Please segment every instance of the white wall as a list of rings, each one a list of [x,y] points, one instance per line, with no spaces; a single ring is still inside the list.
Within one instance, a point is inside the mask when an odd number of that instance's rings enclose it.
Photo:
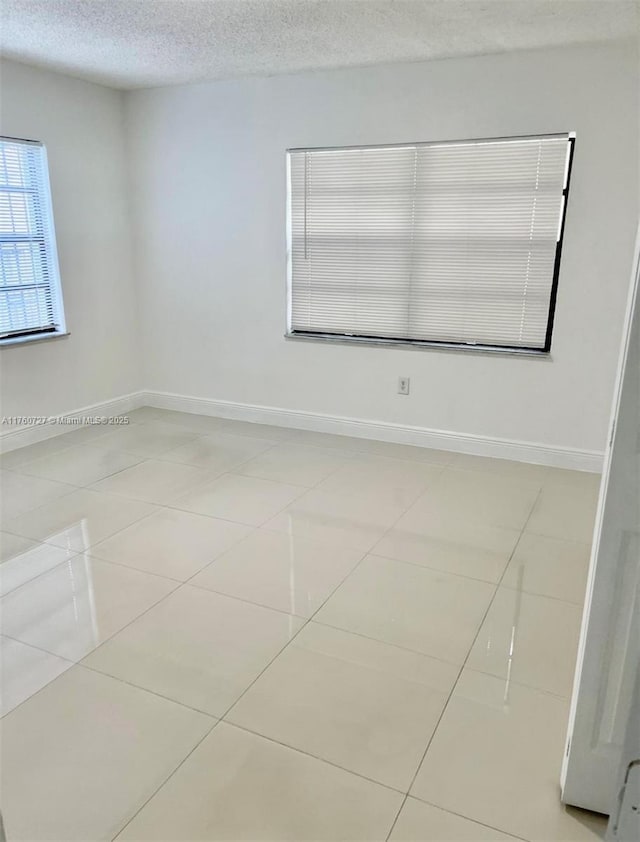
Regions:
[[[0,134],[43,141],[47,148],[58,251],[67,325],[70,337],[1,348],[2,415],[50,415],[68,412],[140,389],[140,367],[138,362],[134,287],[133,283],[124,148],[124,95],[111,89],[12,62],[2,62],[0,77]]]
[[[137,274],[144,314],[145,385],[152,390],[412,425],[478,435],[601,451],[604,446],[629,276],[638,206],[638,140],[637,61],[632,44],[615,44],[183,86],[127,94],[127,122],[131,155]],[[575,131],[577,139],[551,360],[488,356],[471,353],[343,346],[285,340],[285,150],[289,147],[419,141]],[[396,395],[397,375],[411,376],[411,396]]]

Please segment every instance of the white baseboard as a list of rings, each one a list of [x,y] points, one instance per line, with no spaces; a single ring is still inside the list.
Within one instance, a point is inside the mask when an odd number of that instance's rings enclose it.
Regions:
[[[179,395],[174,393],[148,391],[141,393],[142,404],[158,408],[280,426],[446,450],[461,453],[507,459],[562,468],[593,472],[601,472],[604,453],[573,448],[443,431],[379,421],[357,419],[296,410]]]
[[[69,412],[50,417],[46,422],[31,423],[16,427],[12,427],[8,425],[0,427],[0,454],[60,435],[70,432],[81,427],[83,423],[73,423],[83,419],[94,417],[109,417],[123,414],[144,404],[146,393],[139,391],[88,406]]]
[[[568,469],[596,472],[602,471],[603,453],[572,448],[444,431],[380,421],[366,420],[265,406],[179,395],[174,393],[139,391],[56,416],[57,423],[34,424],[8,429],[0,432],[0,454],[68,432],[78,427],[71,421],[92,416],[109,416],[120,415],[144,405],[165,409],[273,425],[446,450],[453,452],[507,459]]]

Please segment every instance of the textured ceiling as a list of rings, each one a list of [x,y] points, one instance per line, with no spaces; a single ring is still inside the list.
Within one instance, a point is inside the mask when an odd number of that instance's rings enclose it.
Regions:
[[[267,75],[311,69],[332,68],[508,51],[632,36],[637,33],[638,2],[631,0],[0,0],[0,48],[6,57],[60,71],[114,87],[128,89],[255,74]]]

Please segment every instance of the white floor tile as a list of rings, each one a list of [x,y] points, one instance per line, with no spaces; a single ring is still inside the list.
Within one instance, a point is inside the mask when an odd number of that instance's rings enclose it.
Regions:
[[[21,552],[16,553],[1,564],[0,569],[0,596],[3,596],[20,586],[53,568],[72,557],[76,552],[46,544],[39,544],[29,541],[29,548]]]
[[[217,432],[204,436],[163,454],[162,459],[205,468],[211,473],[223,473],[239,466],[256,456],[274,447],[274,442],[263,439],[259,439],[241,435],[234,435],[221,432]]]
[[[584,602],[591,547],[586,544],[541,536],[525,532],[520,539],[501,584],[530,593],[553,597],[578,604],[582,606]]]
[[[333,450],[307,446],[291,443],[283,443],[236,468],[234,472],[249,476],[253,476],[300,486],[313,487],[349,461],[351,455],[337,453]]]
[[[443,466],[448,464],[452,461],[454,454],[441,450],[351,436],[302,430],[295,431],[293,440],[297,443],[349,452],[355,454],[385,457],[409,461],[414,463],[419,462]]]
[[[466,669],[450,700],[412,789],[412,794],[436,806],[533,842],[575,842],[601,839],[602,824],[593,820],[591,814],[568,810],[560,803],[559,780],[568,714],[568,702],[548,694]]]
[[[175,500],[172,504],[175,508],[255,526],[259,526],[284,508],[303,493],[304,489],[298,487],[256,478],[227,474]]]
[[[303,430],[293,430],[291,441],[299,444],[343,451],[349,451],[353,453],[361,453],[366,452],[368,443],[365,439],[358,438],[342,435]]]
[[[8,594],[1,601],[1,631],[8,636],[71,660],[78,660],[164,597],[178,585],[173,581],[93,559],[83,555],[76,555],[69,560]]]
[[[264,529],[258,529],[223,555],[192,579],[190,584],[287,612],[302,617],[310,617],[356,565],[363,555],[360,551],[337,544],[310,540]]]
[[[233,840],[276,840],[284,842],[329,842],[336,840],[354,842],[382,842],[386,837],[402,801],[400,794],[310,757],[221,722],[120,835],[117,840],[220,840],[226,842]]]
[[[480,546],[463,540],[464,536],[457,538],[452,534],[449,540],[422,534],[397,526],[388,531],[374,547],[372,552],[378,555],[412,563],[438,570],[494,583],[499,581],[509,561],[512,545],[517,539],[519,533],[512,531],[504,535],[504,548],[500,550],[485,549]]]
[[[0,509],[3,527],[10,532],[14,531],[11,527],[12,522],[22,515],[46,504],[70,494],[76,490],[74,486],[40,478],[32,477],[13,472],[2,470],[0,474]]]
[[[457,519],[484,526],[505,529],[522,530],[540,492],[540,484],[490,473],[456,470],[446,467],[441,475],[417,501],[411,511],[418,516],[428,516],[433,519],[449,519],[452,515]]]
[[[226,422],[222,418],[178,411],[171,411],[165,410],[163,417],[158,419],[165,423],[178,426],[184,430],[189,430],[199,434],[208,434],[215,433],[221,430]]]
[[[456,469],[479,471],[522,480],[535,482],[541,485],[547,479],[550,470],[547,466],[497,458],[458,453],[453,455],[450,465]]]
[[[215,720],[105,676],[74,666],[6,717],[2,724],[3,814],[6,832],[9,840],[64,840],[68,842],[111,840],[209,730]]]
[[[152,407],[142,407],[126,414],[133,423],[141,423],[158,422],[172,425],[201,434],[209,433],[219,430],[224,420],[216,417],[178,411],[160,409]]]
[[[57,453],[34,460],[20,466],[16,470],[26,475],[44,478],[79,486],[85,486],[137,464],[143,458],[123,451],[113,451],[85,445],[77,445]]]
[[[130,411],[127,413],[130,423],[141,424],[152,422],[161,422],[168,423],[169,418],[175,414],[171,411],[149,406],[143,406]],[[180,415],[184,413],[176,413]]]
[[[389,838],[389,842],[507,842],[516,838],[499,831],[425,803],[410,796],[403,806],[397,821]]]
[[[458,544],[473,551],[479,550],[497,554],[503,558],[509,558],[517,543],[520,533],[518,529],[496,526],[470,512],[468,507],[458,510],[454,500],[437,504],[428,504],[421,498],[395,523],[395,537],[399,534],[420,535],[432,538],[447,544]]]
[[[442,467],[423,463],[378,456],[358,455],[351,459],[348,463],[319,484],[318,490],[330,494],[347,495],[356,497],[364,495],[398,504],[406,509],[428,488],[434,484],[442,471]]]
[[[582,611],[582,607],[555,599],[532,595],[513,589],[500,587],[479,632],[466,664],[471,668],[566,697],[571,695]]]
[[[187,580],[251,532],[251,528],[240,524],[171,509],[164,508],[92,547],[91,556],[181,581]]]
[[[147,460],[96,483],[91,487],[95,490],[119,495],[136,500],[159,504],[168,504],[178,497],[212,479],[210,472],[192,466],[157,460]]]
[[[301,496],[296,501],[266,523],[266,527],[298,537],[336,542],[365,552],[372,547],[403,513],[405,506],[397,503],[370,497],[331,494],[314,489]]]
[[[368,556],[339,588],[316,615],[317,621],[457,664],[463,663],[494,592],[494,587],[489,584],[374,556]]]
[[[5,469],[12,469],[36,459],[51,455],[73,446],[76,442],[77,438],[70,438],[69,434],[64,434],[51,437],[42,441],[23,447],[14,449],[0,454],[0,468]],[[74,430],[74,434],[78,432]]]
[[[592,475],[580,475],[574,482],[555,482],[544,487],[529,520],[526,525],[526,532],[589,544],[592,543],[598,495],[598,486]]]
[[[544,483],[545,488],[559,487],[580,489],[589,497],[594,495],[597,497],[601,483],[602,475],[598,473],[571,470],[555,468],[549,468]]]
[[[291,439],[296,431],[292,429],[273,425],[225,419],[220,419],[220,432],[236,435],[245,435],[253,438],[264,439],[274,442],[285,441]]]
[[[0,564],[10,560],[20,555],[31,549],[37,547],[38,543],[31,539],[26,538],[10,533],[0,531]]]
[[[146,613],[85,660],[86,665],[210,714],[221,716],[286,644],[302,625],[302,620],[281,613],[185,585],[161,603]]]
[[[436,465],[447,465],[451,463],[454,455],[448,451],[418,446],[414,446],[383,441],[361,439],[361,451],[369,454],[407,460],[414,462],[423,462]]]
[[[60,438],[65,447],[88,444],[94,446],[99,439],[128,425],[126,422],[116,422],[112,420],[110,423],[99,423],[79,425],[71,425],[67,428],[72,432],[63,433]],[[126,416],[116,416],[116,418],[126,418]]]
[[[194,440],[198,435],[195,431],[185,430],[174,425],[153,421],[146,423],[125,426],[99,438],[94,444],[102,448],[122,450],[141,456],[149,458],[155,458],[168,451]]]
[[[73,666],[72,662],[6,637],[0,637],[0,656],[2,680],[2,692],[0,696],[0,716],[3,716],[41,689],[66,670]]]
[[[372,440],[289,429],[146,407],[129,413],[130,424],[88,427],[0,456],[3,493],[0,579],[3,676],[3,812],[9,841],[93,842],[118,839],[352,842],[391,842],[503,842],[516,837],[533,842],[595,842],[605,830],[598,817],[561,807],[558,783],[599,476]],[[417,771],[410,798],[402,799]]]
[[[92,490],[76,489],[71,493],[39,508],[8,521],[6,529],[17,534],[75,551],[85,550],[136,521],[156,511],[156,507],[143,502],[129,500]]]
[[[414,775],[458,674],[456,667],[402,649],[310,622],[276,659],[227,715],[229,721],[389,786],[406,791]]]

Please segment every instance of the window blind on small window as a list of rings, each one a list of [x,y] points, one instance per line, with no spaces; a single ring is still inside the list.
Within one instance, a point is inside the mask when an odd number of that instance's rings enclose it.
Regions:
[[[40,143],[0,138],[0,339],[56,331],[63,327],[56,249],[50,200],[50,192],[45,149]]]
[[[289,151],[289,210],[290,332],[547,350],[559,243],[567,189],[570,136],[566,135],[488,141],[316,150]]]

